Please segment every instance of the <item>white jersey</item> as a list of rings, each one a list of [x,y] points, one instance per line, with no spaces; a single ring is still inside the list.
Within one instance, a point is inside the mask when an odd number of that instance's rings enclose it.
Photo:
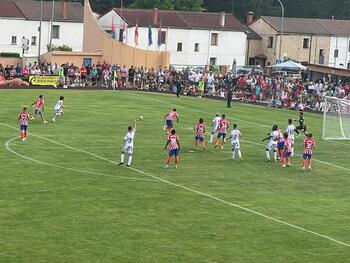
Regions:
[[[279,137],[279,132],[277,131],[272,131],[270,135],[270,140],[266,147],[267,150],[276,150],[277,146],[277,140]]]
[[[133,147],[135,132],[135,130],[134,130],[130,132],[127,132],[127,133],[124,138],[124,143],[125,141],[124,147]]]
[[[58,100],[56,103],[55,108],[53,108],[57,111],[61,110],[63,107],[63,105],[64,101],[62,100]]]
[[[270,140],[270,144],[272,142],[277,142],[277,141],[280,136],[280,135],[279,131],[275,130],[277,131],[272,131],[270,135],[271,136]]]
[[[239,139],[241,135],[240,131],[236,129],[234,129],[233,131],[232,129],[231,136],[232,137],[231,144],[233,149],[237,149],[237,151],[240,147],[240,144]]]
[[[219,122],[221,121],[221,117],[217,116],[213,119],[212,124],[213,130],[215,130],[215,132],[218,128]]]
[[[292,123],[290,126],[289,124],[286,130],[287,134],[288,132],[288,136],[290,139],[294,139],[295,129],[295,127]]]
[[[235,129],[236,130],[232,130],[231,134],[232,140],[231,142],[233,143],[235,142],[239,142],[239,137],[240,139],[241,134],[239,130]]]

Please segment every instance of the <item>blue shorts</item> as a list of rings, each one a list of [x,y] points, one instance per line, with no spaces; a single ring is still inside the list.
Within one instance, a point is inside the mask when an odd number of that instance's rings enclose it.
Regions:
[[[204,141],[204,137],[202,136],[195,136],[195,140],[198,141],[203,142]]]
[[[284,152],[283,155],[284,158],[287,158],[291,156],[291,152]]]
[[[27,131],[27,127],[29,126],[26,125],[20,125],[20,130],[23,131]]]
[[[220,139],[220,138],[225,139],[226,137],[226,133],[218,133],[218,134],[217,138]]]
[[[173,121],[171,120],[166,120],[166,126],[169,128],[173,128]]]
[[[37,110],[37,109],[34,111],[35,115],[42,115],[42,114],[41,110]]]
[[[303,156],[303,158],[304,160],[309,159],[309,161],[312,157],[312,154],[308,154],[304,153]]]
[[[170,157],[175,156],[176,158],[179,154],[179,149],[173,149],[169,151],[169,155]]]
[[[277,147],[280,151],[281,150],[284,149],[285,143],[283,140],[282,142],[278,142]]]

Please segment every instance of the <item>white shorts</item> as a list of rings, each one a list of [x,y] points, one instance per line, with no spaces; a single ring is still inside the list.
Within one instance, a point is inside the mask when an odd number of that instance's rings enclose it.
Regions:
[[[232,150],[236,150],[240,149],[240,142],[238,141],[233,141],[231,142],[232,148]]]
[[[131,145],[125,145],[122,149],[122,154],[128,153],[130,155],[134,154],[133,153],[133,146]]]
[[[211,133],[214,134],[217,132],[218,128],[219,127],[216,127],[212,128],[212,129]]]
[[[266,149],[270,151],[271,150],[276,150],[277,148],[277,141],[271,141],[266,145]]]
[[[61,108],[56,109],[55,107],[55,113],[59,115],[61,115],[63,111],[62,108]]]

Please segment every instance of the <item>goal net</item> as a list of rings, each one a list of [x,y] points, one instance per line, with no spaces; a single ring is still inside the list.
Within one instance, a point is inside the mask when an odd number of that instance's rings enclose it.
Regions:
[[[324,105],[323,110],[324,110],[323,129],[323,139],[328,140],[350,140],[350,100],[345,100],[332,97],[325,97]]]

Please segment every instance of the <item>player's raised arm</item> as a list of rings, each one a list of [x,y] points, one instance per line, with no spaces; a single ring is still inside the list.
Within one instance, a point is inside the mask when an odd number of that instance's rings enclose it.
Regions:
[[[271,139],[272,137],[270,134],[269,136],[262,140],[263,141],[265,141]]]
[[[133,131],[136,132],[137,122],[137,120],[134,121],[134,126]]]

